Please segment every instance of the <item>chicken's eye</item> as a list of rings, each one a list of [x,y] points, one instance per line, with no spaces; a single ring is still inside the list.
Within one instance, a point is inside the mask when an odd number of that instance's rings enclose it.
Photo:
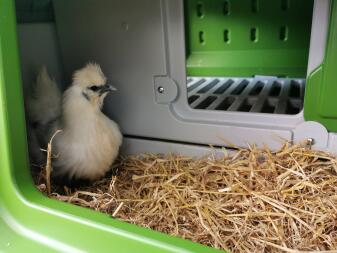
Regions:
[[[99,87],[95,85],[91,86],[90,85],[89,89],[95,92],[99,89]]]

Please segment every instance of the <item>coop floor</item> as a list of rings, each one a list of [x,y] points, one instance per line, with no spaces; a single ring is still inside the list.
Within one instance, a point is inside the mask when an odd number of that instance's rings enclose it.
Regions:
[[[287,143],[279,150],[272,153],[266,146],[261,150],[252,145],[249,149],[242,149],[238,152],[216,158],[213,154],[195,160],[184,155],[148,153],[125,157],[114,164],[113,168],[117,175],[113,176],[109,173],[101,180],[73,188],[57,185],[51,180],[52,193],[48,195],[45,171],[40,169],[35,172],[33,177],[39,190],[52,198],[100,211],[121,220],[218,248],[225,249],[232,253],[255,252],[315,252],[322,251],[336,252],[337,246],[336,226],[337,208],[337,183],[336,158],[326,153],[299,146],[292,146]],[[205,252],[209,250],[199,250]]]
[[[270,77],[238,78],[201,77],[187,77],[188,102],[192,108],[197,109],[231,111],[278,114],[297,114],[302,110],[305,87],[305,79],[278,78]]]

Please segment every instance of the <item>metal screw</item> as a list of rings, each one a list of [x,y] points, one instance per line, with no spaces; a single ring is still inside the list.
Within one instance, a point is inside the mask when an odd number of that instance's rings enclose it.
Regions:
[[[308,138],[306,141],[307,146],[310,148],[313,147],[311,146],[315,144],[315,140],[312,138]]]
[[[161,86],[158,87],[158,92],[162,94],[163,92],[164,94],[164,88]]]

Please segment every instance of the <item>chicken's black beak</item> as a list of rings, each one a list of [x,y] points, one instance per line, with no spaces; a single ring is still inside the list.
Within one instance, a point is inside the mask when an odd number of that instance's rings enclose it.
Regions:
[[[117,90],[115,87],[109,84],[107,84],[103,86],[102,85],[99,91],[100,95],[101,95],[108,92],[115,91]]]

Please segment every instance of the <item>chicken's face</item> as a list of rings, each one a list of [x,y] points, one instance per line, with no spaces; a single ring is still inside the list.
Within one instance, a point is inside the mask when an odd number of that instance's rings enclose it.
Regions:
[[[108,84],[107,85],[107,80],[101,69],[99,65],[90,63],[83,68],[75,72],[73,79],[73,85],[81,89],[81,93],[83,97],[95,107],[101,108],[103,104],[104,99],[108,92],[117,90],[116,88]]]

